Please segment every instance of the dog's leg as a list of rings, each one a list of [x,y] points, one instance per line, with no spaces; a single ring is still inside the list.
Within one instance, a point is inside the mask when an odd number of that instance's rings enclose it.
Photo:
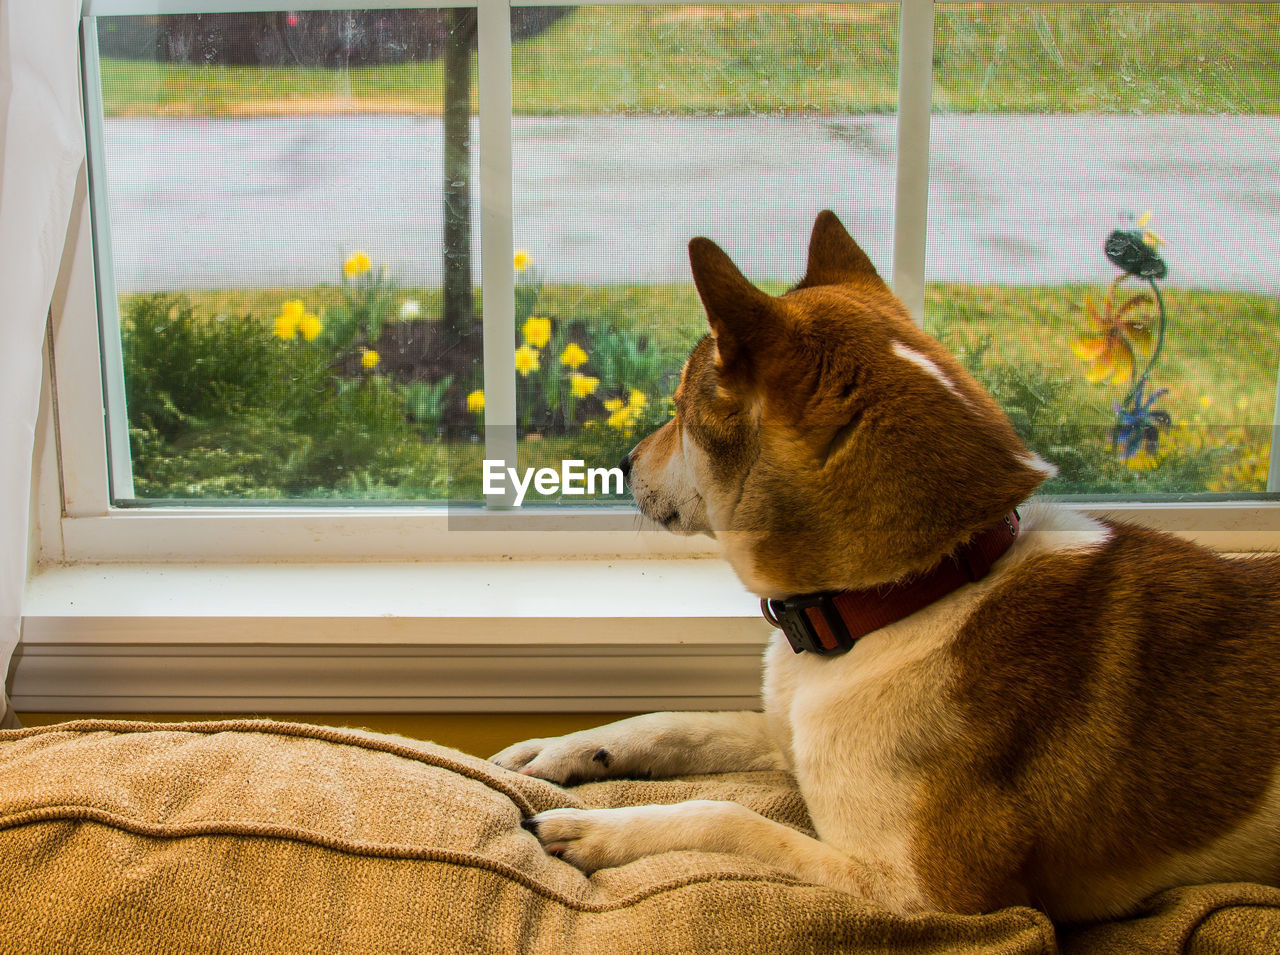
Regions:
[[[675,712],[647,714],[555,738],[530,740],[514,745],[491,757],[492,761],[509,769],[561,784],[575,783],[602,778],[649,778],[695,773],[786,769],[785,759],[773,740],[763,713],[743,711],[735,712]]]
[[[552,853],[588,873],[662,852],[688,850],[742,855],[779,868],[800,880],[833,888],[905,913],[923,907],[924,900],[912,875],[888,865],[856,860],[819,841],[789,827],[766,818],[735,802],[695,800],[673,804],[585,810],[555,809],[538,814],[522,823]]]

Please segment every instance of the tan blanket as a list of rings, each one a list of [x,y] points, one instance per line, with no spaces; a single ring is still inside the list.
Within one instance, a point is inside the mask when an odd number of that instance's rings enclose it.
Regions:
[[[930,916],[902,919],[737,856],[671,852],[588,877],[544,852],[518,824],[523,816],[557,806],[602,806],[699,798],[732,799],[802,830],[809,826],[798,792],[784,773],[743,773],[649,782],[619,781],[562,789],[436,745],[357,731],[264,721],[174,724],[83,721],[0,733],[0,953],[449,953],[590,953],[991,952],[1280,952],[1280,890],[1256,885],[1204,886],[1165,893],[1128,921],[1061,933],[1034,909],[1011,909],[980,917]]]

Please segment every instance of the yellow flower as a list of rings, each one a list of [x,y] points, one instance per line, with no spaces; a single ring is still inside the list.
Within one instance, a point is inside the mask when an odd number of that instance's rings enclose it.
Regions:
[[[302,300],[291,300],[283,303],[281,307],[281,313],[275,318],[273,326],[273,333],[281,339],[288,340],[294,337],[305,314],[305,308]]]
[[[525,321],[522,327],[522,332],[526,342],[535,348],[544,348],[548,343],[551,336],[551,320],[542,317],[532,316]]]
[[[582,365],[588,360],[588,355],[580,346],[573,342],[570,342],[563,351],[560,357],[560,363],[576,371]]]
[[[273,334],[279,338],[285,340],[293,339],[297,331],[297,325],[296,321],[286,314],[282,313],[275,318],[273,326]]]
[[[304,340],[308,341],[312,341],[319,336],[323,329],[323,324],[317,315],[307,312],[298,320],[297,327]]]
[[[629,431],[633,425],[633,416],[629,408],[619,408],[609,416],[606,423],[610,427],[625,433]]]
[[[642,392],[635,389],[629,389],[629,401],[625,404],[618,398],[610,399],[604,402],[605,409],[610,412],[606,422],[607,426],[628,434],[632,431],[647,404],[647,399]]]
[[[531,258],[529,253],[525,250],[517,250],[514,255],[513,265],[516,272],[522,272],[530,266]]]
[[[580,399],[588,396],[594,393],[599,384],[599,379],[595,377],[582,375],[575,372],[570,375],[570,391],[573,397]]]
[[[343,273],[346,278],[351,279],[363,274],[371,269],[371,263],[369,257],[365,252],[358,250],[346,259],[343,265]]]
[[[377,366],[380,361],[380,357],[378,353],[371,349],[364,349],[361,359],[361,363],[366,370],[371,370]]]
[[[1144,449],[1140,449],[1126,460],[1126,464],[1129,469],[1135,471],[1150,471],[1158,468],[1163,456],[1160,452],[1152,453]]]
[[[485,398],[483,390],[477,389],[467,395],[466,402],[468,411],[474,413],[480,413],[484,411],[485,403]]]
[[[537,350],[527,345],[523,345],[515,350],[515,368],[523,378],[533,372],[539,370],[540,364]]]

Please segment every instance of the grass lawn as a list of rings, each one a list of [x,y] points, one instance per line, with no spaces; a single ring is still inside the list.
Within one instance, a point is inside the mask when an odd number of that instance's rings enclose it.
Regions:
[[[774,109],[880,113],[897,108],[898,7],[890,4],[827,5],[798,4],[755,6],[584,6],[512,49],[513,107],[517,114],[631,111],[747,113]],[[944,111],[1046,111],[1275,113],[1280,107],[1280,6],[1272,4],[955,4],[938,4],[934,38],[935,108]],[[102,64],[105,114],[219,116],[350,109],[439,113],[443,80],[440,61],[339,70],[180,65],[108,60]]]
[[[1004,406],[1027,442],[1062,471],[1045,489],[1060,494],[1121,492],[1131,494],[1265,491],[1280,344],[1280,301],[1253,294],[1170,290],[1165,294],[1170,319],[1164,348],[1150,386],[1169,389],[1157,405],[1173,417],[1156,456],[1140,456],[1141,468],[1119,459],[1110,443],[1113,409],[1129,385],[1091,383],[1070,346],[1072,337],[1088,330],[1084,301],[1099,302],[1105,289],[1075,286],[1021,288],[934,283],[926,291],[926,327],[956,353]],[[484,446],[478,432],[444,441],[408,422],[393,388],[376,372],[361,380],[339,377],[332,355],[272,338],[272,322],[285,299],[300,298],[323,316],[332,288],[188,292],[191,321],[201,330],[172,349],[161,339],[149,352],[151,363],[172,355],[177,377],[143,364],[136,373],[171,382],[153,404],[168,430],[134,419],[135,459],[148,461],[144,497],[478,499]],[[705,329],[692,286],[546,286],[536,307],[558,330],[592,324],[597,344],[620,334],[640,337],[656,346],[661,372],[646,385],[646,408],[626,433],[605,409],[567,434],[547,433],[521,443],[521,466],[543,466],[574,457],[594,467],[611,467],[645,431],[666,419],[668,396],[689,346]],[[197,354],[203,348],[233,362],[219,380],[187,384],[187,370],[215,361]],[[601,397],[626,395],[631,383],[611,380],[600,369],[598,351],[579,371],[604,378]],[[403,297],[432,301],[435,289],[401,289]],[[212,411],[192,403],[226,393],[228,401]],[[256,379],[238,366],[255,362],[265,370]],[[272,486],[274,475],[293,473],[290,486]],[[126,295],[121,303],[127,315],[141,298]],[[552,367],[558,346],[551,345],[543,358]],[[204,334],[236,336],[199,344]],[[294,435],[285,419],[312,431]],[[227,359],[243,344],[246,358]],[[256,395],[257,379],[270,394]]]

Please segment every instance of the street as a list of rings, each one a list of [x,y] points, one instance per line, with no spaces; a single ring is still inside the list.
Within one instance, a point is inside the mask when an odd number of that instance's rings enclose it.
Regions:
[[[767,115],[738,117],[597,116],[513,119],[514,236],[546,281],[590,284],[687,282],[685,244],[695,234],[720,241],[752,279],[796,280],[803,271],[803,251],[815,212],[833,208],[887,277],[891,275],[896,120],[882,116]],[[1100,252],[1108,231],[1151,209],[1151,226],[1165,238],[1170,286],[1280,291],[1280,120],[1275,117],[936,115],[932,131],[928,271],[930,280],[1015,284],[1107,281],[1114,273]],[[337,281],[343,253],[361,247],[406,285],[440,285],[441,118],[370,114],[238,119],[112,119],[104,123],[115,274],[118,291],[211,287],[295,286]],[[473,152],[477,262],[480,196],[478,147]]]

